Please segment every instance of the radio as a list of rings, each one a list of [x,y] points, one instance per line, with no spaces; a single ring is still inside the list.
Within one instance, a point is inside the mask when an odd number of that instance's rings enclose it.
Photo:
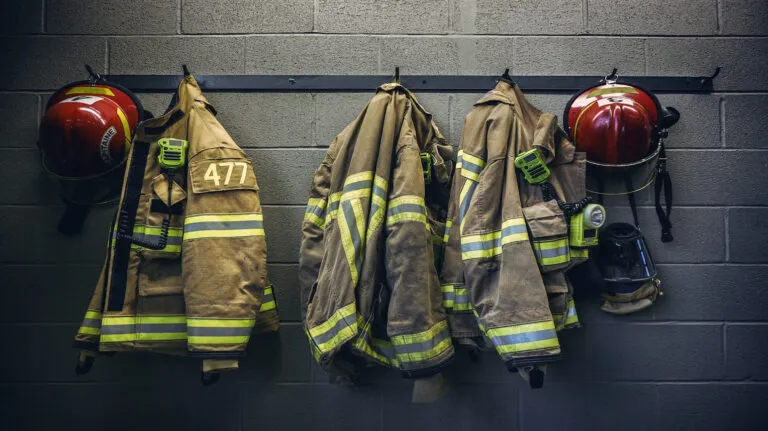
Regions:
[[[186,154],[188,146],[188,141],[180,139],[168,138],[162,138],[156,142],[160,149],[158,157],[158,161],[161,166],[166,169],[177,169],[186,165]]]
[[[547,180],[550,175],[550,171],[546,164],[542,158],[540,152],[537,148],[533,148],[533,149],[523,152],[517,155],[514,162],[515,166],[523,172],[526,181],[532,184],[538,184]]]

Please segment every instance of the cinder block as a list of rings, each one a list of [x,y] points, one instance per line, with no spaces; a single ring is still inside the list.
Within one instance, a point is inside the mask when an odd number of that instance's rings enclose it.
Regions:
[[[299,251],[301,240],[301,227],[305,210],[304,206],[288,207],[265,206],[263,210],[264,214],[266,238],[267,242],[267,260],[271,263],[298,263]]]
[[[526,388],[521,389],[521,407],[520,428],[524,431],[565,429],[580,430],[610,430],[618,428],[625,430],[646,430],[654,428],[656,415],[656,386],[649,384],[550,384],[545,380],[544,390],[530,390]]]
[[[603,76],[609,73],[612,67],[618,67],[621,75],[645,75],[645,52],[643,38],[543,37],[517,37],[515,41],[515,48],[513,58],[514,63],[513,72],[517,75],[590,75]]]
[[[654,208],[638,208],[638,219],[647,244],[653,257],[655,263],[700,263],[725,262],[725,210],[718,208],[673,208],[671,220],[674,241],[667,243],[661,243],[661,228]],[[622,222],[634,224],[630,208],[625,207],[609,207],[607,211],[607,223]]]
[[[227,383],[227,379],[234,373],[226,373],[214,386],[204,387],[199,383],[199,377],[164,385],[157,383],[89,385],[66,384],[62,385],[9,385],[4,388],[8,390],[2,410],[4,423],[9,429],[20,430],[58,429],[63,427],[71,428],[83,421],[83,412],[88,410],[88,424],[96,429],[161,431],[178,426],[191,430],[214,429],[226,431],[239,431],[238,386]]]
[[[283,204],[306,205],[314,173],[324,159],[326,150],[322,149],[249,149],[245,152],[251,160],[260,186],[260,195],[262,204]]]
[[[607,0],[588,0],[588,25],[589,33],[598,34],[626,34],[647,35],[651,34],[674,35],[684,35],[717,34],[717,0],[699,0],[695,1],[677,0],[648,0],[641,2],[626,0],[615,1]]]
[[[734,208],[729,210],[729,217],[728,215],[730,261],[742,263],[763,263],[768,262],[768,250],[766,250],[765,244],[768,240],[768,208]]]
[[[713,80],[714,90],[759,91],[768,89],[768,76],[762,72],[768,68],[768,39],[745,38],[651,38],[646,41],[648,46],[647,75],[669,75],[708,76],[714,73],[716,67],[721,67],[721,73]]]
[[[90,64],[96,72],[103,72],[105,68],[105,54],[106,46],[104,39],[95,37],[1,37],[0,44],[4,49],[2,60],[3,66],[0,70],[0,89],[53,90],[70,82],[86,79],[87,74],[82,64]]]
[[[664,294],[652,307],[656,319],[660,320],[735,321],[743,320],[754,321],[768,320],[765,310],[765,305],[768,301],[768,292],[765,288],[765,281],[768,276],[768,268],[760,266],[663,265],[658,268]]]
[[[375,94],[374,89],[369,93],[319,93],[315,95],[315,112],[316,138],[315,145],[319,146],[328,147],[339,133],[360,114],[368,102]]]
[[[144,0],[132,1],[130,7],[126,7],[125,3],[115,0],[47,0],[46,5],[46,29],[48,33],[69,34],[177,34],[179,1],[174,0]]]
[[[4,190],[0,198],[0,204],[50,204],[60,202],[56,189],[56,183],[46,174],[41,166],[41,155],[38,149],[1,149],[0,154],[0,183],[4,184]]]
[[[666,148],[715,148],[721,146],[720,108],[719,104],[721,97],[709,95],[689,95],[663,94],[658,96],[663,107],[670,106],[678,110],[681,116],[679,122],[669,129],[669,135],[665,142]]]
[[[42,2],[30,1],[5,1],[0,3],[0,32],[7,34],[40,33],[43,29],[43,23]]]
[[[311,94],[302,93],[212,93],[206,95],[219,113],[217,118],[241,147],[291,147],[312,146],[314,108]]]
[[[427,112],[431,114],[434,121],[440,131],[450,144],[454,142],[453,137],[450,133],[450,95],[443,93],[416,93],[415,95],[417,99]]]
[[[270,0],[256,2],[245,0],[183,0],[182,7],[182,32],[186,34],[256,33],[298,33],[311,32],[313,28],[313,0],[290,0],[286,1]]]
[[[729,148],[768,148],[768,136],[764,132],[762,122],[755,119],[768,118],[768,96],[760,95],[730,95],[725,97],[725,146]]]
[[[722,10],[722,17],[721,26],[723,34],[741,34],[764,35],[768,34],[768,3],[762,0],[724,0],[720,3]]]
[[[192,74],[240,74],[244,73],[243,49],[244,39],[240,37],[138,37],[138,38],[114,38],[109,41],[110,74],[173,74],[180,75],[182,64],[186,64]]]
[[[563,1],[549,0],[542,1],[528,0],[509,2],[502,2],[491,0],[452,0],[454,11],[453,19],[454,23],[454,30],[459,33],[470,34],[578,34],[583,32],[582,13],[582,3],[578,0],[567,0]]]
[[[447,0],[318,0],[317,6],[315,31],[322,33],[359,33],[390,34],[433,34],[448,33],[450,26],[450,11]]]
[[[726,371],[729,378],[740,380],[768,380],[768,370],[765,366],[768,361],[768,344],[764,341],[768,340],[768,325],[728,324],[726,328]]]
[[[411,387],[394,388],[385,392],[384,397],[383,431],[401,431],[464,430],[518,430],[518,385],[502,384],[455,384],[449,380],[449,390],[445,397],[433,403],[419,404],[411,403]]]
[[[768,416],[764,414],[765,409],[763,401],[768,395],[768,385],[758,384],[724,384],[713,383],[709,384],[674,385],[658,385],[659,424],[648,429],[660,429],[671,428],[682,431],[715,430],[735,429],[742,430],[762,430],[768,428]]]
[[[64,265],[46,266],[34,265],[36,266],[0,266],[0,279],[3,280],[0,289],[0,322],[51,323],[81,323],[97,282],[101,267],[96,265],[62,266]]]
[[[270,282],[273,284],[276,299],[278,306],[278,310],[281,322],[301,322],[300,307],[300,301],[298,279],[298,266],[293,264],[272,264],[268,266]]]
[[[234,377],[239,381],[244,381],[263,385],[275,382],[307,382],[311,381],[310,370],[310,362],[314,360],[309,350],[309,344],[300,324],[282,324],[278,333],[270,333],[251,337],[246,355],[240,362],[240,368]],[[280,318],[284,320],[281,313]]]
[[[87,263],[100,265],[104,259],[109,226],[115,211],[115,207],[92,208],[81,233],[72,237],[65,236],[57,231],[57,226],[64,208],[58,205],[44,207],[20,206],[2,207],[0,214],[0,235],[3,245],[0,249],[0,263]]]
[[[675,205],[761,205],[768,201],[768,190],[764,168],[768,163],[768,153],[757,151],[711,151],[673,150],[668,152],[668,169],[672,177]]]
[[[461,37],[386,37],[381,39],[381,73],[393,73],[396,67],[400,67],[401,75],[415,74],[426,75],[488,75],[501,74],[505,68],[511,68],[513,59],[513,38],[505,37],[477,38]]]
[[[254,36],[246,38],[245,56],[246,74],[375,74],[378,69],[378,42],[376,37],[360,36],[295,35],[297,36]]]
[[[382,412],[380,391],[372,387],[345,387],[338,385],[304,385],[274,386],[265,391],[262,385],[245,385],[241,385],[242,431],[253,431],[271,429],[331,429],[341,431],[365,428],[380,429]],[[301,406],[299,411],[284,406]]]
[[[591,324],[587,332],[587,345],[591,357],[594,378],[601,381],[608,380],[720,380],[724,376],[723,359],[722,325],[716,324],[677,325],[673,324],[615,324],[611,325]]]
[[[0,143],[0,147],[11,148],[36,148],[36,144],[38,137],[38,118],[39,108],[38,95],[30,94],[4,94],[0,100],[0,118],[13,118],[13,121],[7,121],[0,123],[0,134],[6,138]]]

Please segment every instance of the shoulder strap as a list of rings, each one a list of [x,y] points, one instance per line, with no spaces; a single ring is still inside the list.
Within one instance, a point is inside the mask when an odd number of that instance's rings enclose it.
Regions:
[[[665,243],[672,242],[673,238],[671,231],[672,225],[670,221],[673,197],[672,192],[672,185],[670,176],[666,168],[666,156],[663,144],[660,143],[661,147],[657,169],[658,169],[655,185],[655,207],[658,218],[662,228],[662,235],[661,240]],[[662,188],[664,193],[666,213],[661,205],[661,196]]]

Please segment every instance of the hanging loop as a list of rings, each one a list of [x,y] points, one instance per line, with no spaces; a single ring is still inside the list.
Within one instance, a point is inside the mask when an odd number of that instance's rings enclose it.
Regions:
[[[94,72],[92,68],[89,64],[85,64],[85,68],[89,75],[88,82],[89,80],[89,85],[92,86],[103,79],[101,75],[97,73]]]
[[[400,68],[398,67],[395,68],[395,73],[393,78],[393,82],[399,84],[400,82]]]
[[[608,75],[604,77],[602,81],[606,84],[614,84],[618,81],[619,76],[617,72],[617,68],[613,68],[612,72]]]

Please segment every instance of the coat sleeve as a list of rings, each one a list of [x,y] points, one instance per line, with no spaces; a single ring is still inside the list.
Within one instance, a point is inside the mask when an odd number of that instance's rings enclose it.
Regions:
[[[459,180],[458,218],[461,256],[463,263],[466,287],[480,327],[510,369],[554,361],[559,357],[560,349],[548,303],[546,292],[529,237],[520,199],[514,162],[515,148],[524,135],[519,132],[512,107],[506,105],[488,106],[481,105],[469,116],[461,141]]]
[[[257,315],[268,302],[262,303],[262,298],[270,298],[273,294],[267,284],[266,247],[262,211],[259,198],[259,189],[251,162],[221,126],[210,111],[197,103],[190,113],[189,133],[190,153],[188,164],[187,195],[182,246],[182,272],[186,311],[189,355],[208,359],[233,359],[242,355],[248,343]]]
[[[386,244],[385,259],[388,286],[391,290],[387,327],[387,331],[400,369],[404,376],[410,378],[423,378],[439,372],[452,358],[454,352],[447,321],[442,306],[442,296],[435,266],[432,239],[425,202],[425,185],[418,143],[408,127],[404,127],[398,147],[386,215]]]

